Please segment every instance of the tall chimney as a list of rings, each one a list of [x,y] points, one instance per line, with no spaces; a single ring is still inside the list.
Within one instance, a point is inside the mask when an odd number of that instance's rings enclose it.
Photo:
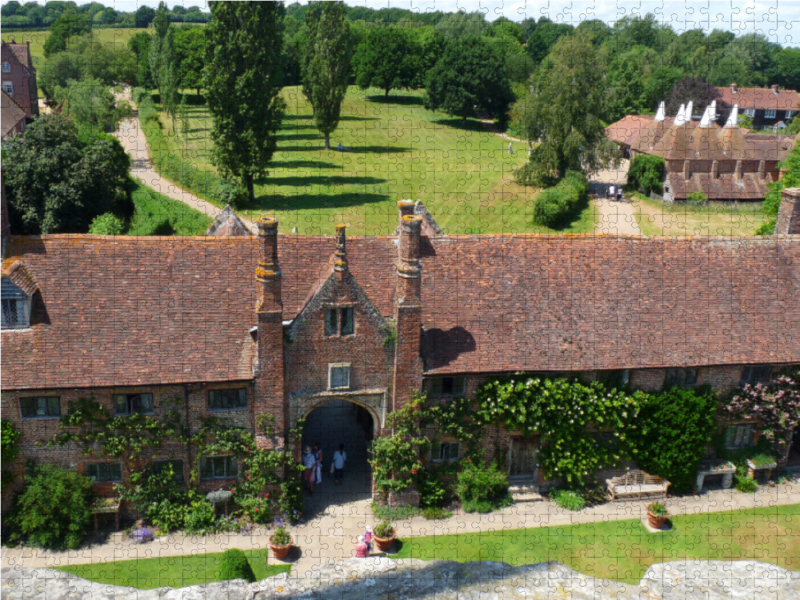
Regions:
[[[778,95],[779,91],[779,87],[778,84],[772,84],[771,87],[772,90],[774,95]]]
[[[406,199],[398,201],[399,218],[402,225],[402,220],[405,215],[413,215],[414,211],[415,201]]]
[[[337,277],[340,282],[344,278],[348,271],[348,265],[346,253],[346,226],[343,224],[338,224],[336,228],[337,248],[335,252],[334,267],[334,271],[337,273]]]
[[[774,232],[777,235],[796,235],[800,234],[800,188],[786,188],[781,191],[781,202]]]
[[[414,393],[421,391],[423,367],[421,358],[422,346],[422,317],[421,286],[422,268],[420,262],[421,232],[422,219],[421,215],[405,214],[400,218],[400,230],[397,267],[397,283],[394,309],[396,329],[395,360],[393,378],[393,410],[398,410],[410,401]],[[398,203],[401,212],[405,206],[402,201]]]
[[[275,419],[273,435],[268,436],[256,426],[256,440],[259,448],[283,448],[285,440],[286,427],[288,420],[284,399],[284,365],[281,284],[281,271],[278,260],[278,220],[271,218],[263,217],[257,220],[259,251],[259,263],[255,270],[256,280],[260,287],[256,311],[258,323],[257,346],[257,364],[255,376],[255,394],[254,407],[256,415],[264,413],[272,415]]]
[[[735,83],[731,83],[731,90],[733,94],[737,94],[738,90],[737,84]]]

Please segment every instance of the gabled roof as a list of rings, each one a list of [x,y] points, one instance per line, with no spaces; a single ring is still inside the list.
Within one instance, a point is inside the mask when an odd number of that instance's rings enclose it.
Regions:
[[[778,89],[777,93],[770,88],[737,88],[735,94],[732,88],[728,87],[716,87],[720,94],[720,100],[729,106],[738,105],[740,109],[789,110],[796,111],[800,110],[800,98],[796,90]]]
[[[800,362],[800,236],[744,238],[669,238],[513,235],[509,236],[442,236],[423,240],[422,316],[425,335],[423,354],[427,373],[467,373],[536,370],[549,371]],[[49,323],[2,334],[2,385],[5,389],[107,386],[251,379],[256,348],[248,330],[257,325],[255,268],[258,258],[257,237],[148,237],[53,235],[9,237],[8,254],[21,261],[39,286]],[[334,236],[278,236],[285,321],[296,317],[327,270],[336,245]],[[347,250],[348,270],[382,317],[391,319],[396,278],[396,239],[391,237],[349,238]]]
[[[230,205],[226,205],[225,207],[209,227],[206,233],[207,236],[244,236],[253,235],[235,213]]]
[[[28,69],[32,69],[33,65],[32,58],[29,47],[27,43],[21,43],[8,42],[7,44],[14,54],[19,62]]]
[[[4,91],[0,91],[2,103],[1,109],[0,125],[2,129],[2,138],[5,139],[21,121],[26,120],[26,111],[17,102]]]
[[[3,278],[7,278],[23,292],[29,297],[33,296],[38,289],[36,282],[27,270],[21,260],[13,258],[3,260],[1,273]]]

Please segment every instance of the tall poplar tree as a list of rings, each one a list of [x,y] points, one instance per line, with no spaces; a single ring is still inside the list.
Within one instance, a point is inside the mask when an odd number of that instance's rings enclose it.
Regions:
[[[285,11],[283,4],[276,2],[210,2],[212,19],[205,29],[207,41],[205,84],[208,106],[213,117],[212,138],[214,144],[213,161],[223,175],[238,177],[248,192],[251,202],[255,201],[254,178],[265,174],[276,148],[276,133],[280,126],[287,105],[281,96],[282,82],[281,54],[283,41],[283,22]]]
[[[315,38],[309,40],[313,45],[313,54],[308,66],[308,77],[311,87],[315,123],[318,129],[325,137],[325,148],[330,149],[330,135],[337,127],[340,119],[341,107],[347,88],[353,51],[353,42],[348,23],[345,19],[346,8],[343,2],[326,2],[322,4]]]
[[[160,2],[156,15],[152,23],[155,31],[152,37],[148,58],[150,65],[150,70],[155,83],[158,88],[162,106],[171,117],[174,131],[176,118],[179,108],[179,72],[174,45],[174,31],[169,20],[167,7],[164,2]]]
[[[304,47],[301,57],[301,69],[302,85],[301,89],[305,97],[312,107],[312,113],[314,112],[313,97],[310,64],[314,55],[315,41],[317,36],[318,26],[324,2],[309,2],[308,10],[305,15],[303,28],[300,35],[304,42]]]

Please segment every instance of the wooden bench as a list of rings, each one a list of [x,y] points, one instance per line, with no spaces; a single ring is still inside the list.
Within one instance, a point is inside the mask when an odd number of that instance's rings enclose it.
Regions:
[[[606,480],[609,500],[624,499],[661,498],[666,496],[670,482],[660,477],[650,475],[640,470],[633,470],[623,475]]]

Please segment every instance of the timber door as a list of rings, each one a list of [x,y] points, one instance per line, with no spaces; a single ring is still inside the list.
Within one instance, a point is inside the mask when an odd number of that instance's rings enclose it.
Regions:
[[[511,443],[509,462],[509,480],[527,480],[534,479],[536,468],[536,459],[538,448],[537,440],[533,438],[512,438]]]

